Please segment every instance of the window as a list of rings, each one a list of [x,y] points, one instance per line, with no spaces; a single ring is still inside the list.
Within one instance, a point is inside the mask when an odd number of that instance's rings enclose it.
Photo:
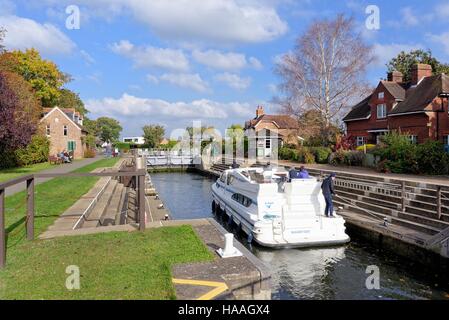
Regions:
[[[271,147],[271,140],[270,139],[266,139],[265,144],[266,149],[272,148]]]
[[[357,146],[362,146],[366,144],[366,137],[357,136],[359,137],[356,138],[356,142]]]
[[[222,173],[220,177],[220,181],[224,183],[225,183],[226,179],[226,173]]]
[[[409,139],[412,144],[417,144],[418,142],[418,136],[416,135],[411,135],[410,134]]]
[[[381,104],[377,105],[377,117],[378,119],[382,119],[386,118],[386,105],[384,104]]]
[[[449,144],[449,135],[445,135],[443,138],[443,142],[445,146],[448,146]]]
[[[68,126],[66,125],[64,125],[63,130],[63,135],[66,136],[68,135]]]
[[[76,142],[74,141],[68,141],[67,148],[68,151],[71,152],[69,151],[74,151],[76,148]]]
[[[50,136],[51,132],[50,128],[51,130],[50,125],[47,125],[46,128],[46,135],[49,136]]]
[[[384,92],[379,92],[378,95],[378,99],[384,99]]]
[[[250,207],[252,203],[252,200],[245,196],[237,193],[232,195],[232,199],[242,205],[246,207]]]

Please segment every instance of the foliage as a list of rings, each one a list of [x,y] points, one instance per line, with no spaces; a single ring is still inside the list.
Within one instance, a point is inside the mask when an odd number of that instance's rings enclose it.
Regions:
[[[98,137],[100,138],[102,142],[113,142],[118,140],[120,136],[120,132],[122,131],[122,127],[118,121],[112,118],[106,117],[101,117],[96,120],[96,129],[98,133]]]
[[[332,152],[332,149],[325,147],[309,147],[310,152],[314,155],[315,159],[316,162],[320,164],[327,164],[328,162],[329,157]]]
[[[84,152],[84,158],[94,158],[96,156],[96,152],[95,149],[89,148],[87,148]]]
[[[143,135],[145,140],[145,144],[150,148],[155,148],[159,146],[164,137],[165,133],[165,129],[163,126],[159,125],[146,125],[142,128],[143,131]]]
[[[354,145],[354,137],[352,137],[345,135],[337,135],[334,147],[334,151],[343,150],[347,151],[352,149]]]
[[[0,70],[5,70],[12,71],[22,76],[32,87],[35,91],[36,95],[41,101],[44,107],[53,107],[56,105],[61,94],[60,90],[64,84],[70,81],[70,77],[66,74],[60,71],[56,64],[48,60],[42,59],[38,51],[34,49],[29,49],[24,52],[20,51],[15,51],[3,53],[0,58]]]
[[[170,150],[172,149],[177,145],[179,141],[175,140],[169,140],[168,143],[161,145],[159,146]]]
[[[116,142],[112,145],[116,148],[120,150],[119,151],[123,152],[124,151],[129,151],[131,149],[131,145],[133,144],[126,142]]]
[[[88,112],[83,102],[79,96],[79,94],[65,88],[64,88],[59,91],[59,96],[57,100],[57,103],[58,107],[63,108],[75,108],[75,110],[79,112],[81,115],[85,116]]]
[[[380,147],[375,149],[374,154],[380,157],[381,161],[381,165],[380,170],[393,172],[394,173],[419,173],[419,167],[417,159],[417,145],[411,143],[411,142],[407,135],[402,134],[398,132],[391,132],[382,137]]]
[[[50,145],[50,142],[47,137],[38,135],[32,137],[30,144],[23,148],[16,150],[15,154],[16,156],[18,166],[28,166],[32,164],[40,163],[48,161]]]
[[[83,143],[84,143],[90,148],[94,148],[96,145],[96,137],[90,134],[86,135],[88,136],[83,136],[81,139]]]
[[[89,133],[90,134],[98,138],[100,131],[97,125],[97,121],[86,118],[83,121],[83,126]]]
[[[402,73],[404,82],[407,82],[411,80],[411,71],[413,66],[419,63],[427,64],[431,65],[433,70],[434,74],[440,74],[442,73],[449,74],[449,64],[442,63],[435,58],[432,54],[431,50],[425,51],[420,49],[407,52],[401,51],[397,56],[393,58],[387,63],[388,71],[391,72],[396,70]]]
[[[40,112],[40,106],[39,102],[36,98],[30,85],[20,76],[14,73],[6,71],[0,71],[0,152],[1,156],[0,163],[0,168],[4,168],[15,165],[14,155],[14,151],[25,146],[31,141],[31,137],[36,133],[37,129]]]
[[[280,147],[278,151],[278,155],[281,160],[287,160],[298,161],[298,153],[296,149],[294,149],[287,147]]]
[[[5,29],[0,27],[0,53],[2,53],[5,49],[4,45],[2,44],[6,33],[6,30]]]
[[[440,175],[448,173],[449,159],[449,155],[444,151],[444,146],[441,142],[433,141],[428,140],[424,143],[417,146],[416,155],[419,167],[419,172],[425,174],[433,174]]]
[[[363,161],[365,156],[363,152],[339,149],[338,150],[332,153],[329,158],[329,164],[336,166],[340,165],[353,166],[362,166]]]

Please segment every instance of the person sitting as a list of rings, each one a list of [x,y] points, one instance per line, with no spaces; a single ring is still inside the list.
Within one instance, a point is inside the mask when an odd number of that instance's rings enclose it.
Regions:
[[[299,173],[295,168],[291,168],[293,169],[290,169],[289,174],[289,179],[291,180],[295,179],[299,179]]]
[[[298,178],[301,179],[309,179],[310,177],[308,172],[305,168],[304,166],[301,166],[299,171]]]
[[[71,163],[71,161],[69,155],[66,150],[65,150],[61,152],[60,156],[64,163]]]

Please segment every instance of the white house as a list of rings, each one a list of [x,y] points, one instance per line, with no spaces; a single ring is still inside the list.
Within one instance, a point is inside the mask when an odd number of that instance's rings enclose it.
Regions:
[[[123,142],[128,143],[132,143],[136,144],[141,145],[145,143],[145,141],[144,137],[140,136],[135,136],[137,137],[125,137],[123,138]]]

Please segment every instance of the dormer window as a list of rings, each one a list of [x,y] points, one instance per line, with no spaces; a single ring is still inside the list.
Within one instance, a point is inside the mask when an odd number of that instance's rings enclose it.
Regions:
[[[384,92],[379,92],[378,95],[378,99],[384,99],[385,95],[384,96]]]
[[[384,104],[381,104],[377,105],[377,119],[382,119],[386,118],[387,114],[386,105]]]

